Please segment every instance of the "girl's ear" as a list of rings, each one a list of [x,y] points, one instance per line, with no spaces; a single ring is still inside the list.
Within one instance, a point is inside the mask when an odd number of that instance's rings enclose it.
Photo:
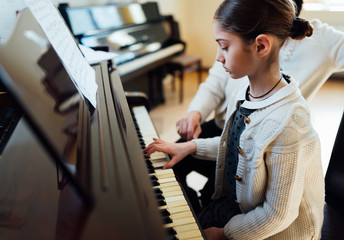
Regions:
[[[256,51],[259,56],[263,57],[267,55],[270,52],[272,44],[271,39],[265,34],[261,34],[257,36],[255,40],[256,46]]]

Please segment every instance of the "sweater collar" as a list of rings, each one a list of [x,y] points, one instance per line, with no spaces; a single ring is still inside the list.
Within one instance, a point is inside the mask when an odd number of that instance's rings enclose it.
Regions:
[[[240,101],[244,101],[242,105],[241,106],[245,108],[252,109],[258,109],[266,107],[292,94],[298,90],[298,83],[291,77],[289,77],[288,82],[289,80],[289,84],[280,89],[275,93],[271,96],[261,101],[254,102],[248,101],[246,99],[246,92],[249,85],[249,81],[248,81],[244,83],[242,88],[238,91],[237,100]]]

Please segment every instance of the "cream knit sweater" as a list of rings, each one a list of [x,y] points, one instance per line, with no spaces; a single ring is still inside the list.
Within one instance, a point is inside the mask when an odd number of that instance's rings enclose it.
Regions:
[[[257,110],[249,116],[250,120],[240,138],[240,145],[242,152],[239,156],[237,175],[243,179],[237,182],[237,197],[242,213],[233,217],[225,226],[225,235],[230,239],[256,240],[261,239],[298,239],[319,239],[323,220],[324,188],[324,181],[320,156],[320,144],[318,136],[311,125],[308,107],[298,88],[298,84],[291,78],[289,84],[281,89],[272,96],[263,101],[253,102],[245,101],[242,106],[246,108]],[[225,191],[225,156],[229,129],[231,125],[233,113],[237,107],[238,101],[245,99],[245,93],[249,81],[241,80],[233,80],[233,87],[230,96],[225,126],[222,136],[209,139],[197,139],[193,140],[197,145],[197,151],[195,157],[203,159],[214,159],[217,155],[217,168],[214,198],[220,197]]]

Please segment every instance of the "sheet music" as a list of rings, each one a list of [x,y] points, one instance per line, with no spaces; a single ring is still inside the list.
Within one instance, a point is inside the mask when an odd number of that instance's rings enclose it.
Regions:
[[[96,101],[97,85],[95,79],[95,70],[90,66],[82,55],[73,37],[61,16],[59,14],[57,10],[50,0],[24,0],[45,33],[51,44],[60,58],[67,71],[70,75],[76,87],[82,96],[87,98],[91,102],[94,107],[96,107]]]
[[[79,44],[79,47],[86,59],[89,64],[94,64],[99,63],[106,60],[110,60],[118,56],[118,54],[113,52],[97,51],[94,50],[84,45]]]

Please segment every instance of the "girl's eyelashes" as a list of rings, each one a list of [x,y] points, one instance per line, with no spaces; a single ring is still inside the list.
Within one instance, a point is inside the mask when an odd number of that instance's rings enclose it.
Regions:
[[[229,46],[230,45],[224,44],[219,44],[219,48],[220,47],[222,51],[227,51]]]
[[[229,46],[228,44],[224,43],[221,41],[217,41],[218,43],[218,47],[223,51],[227,51]]]

